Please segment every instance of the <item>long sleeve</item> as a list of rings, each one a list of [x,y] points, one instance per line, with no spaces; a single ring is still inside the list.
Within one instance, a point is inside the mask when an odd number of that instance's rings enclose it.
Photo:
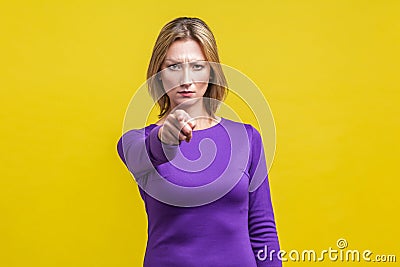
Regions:
[[[127,132],[122,135],[117,144],[117,150],[121,159],[127,167],[137,179],[148,172],[154,170],[155,166],[165,163],[172,159],[176,156],[178,145],[170,145],[162,143],[158,137],[158,132],[161,125],[157,125],[148,132],[144,128],[140,129],[134,129]]]
[[[281,267],[282,263],[277,256],[280,249],[277,233],[269,186],[267,168],[262,140],[259,132],[253,127],[252,129],[251,153],[249,171],[250,178],[249,199],[248,223],[250,239],[252,247],[258,267]]]

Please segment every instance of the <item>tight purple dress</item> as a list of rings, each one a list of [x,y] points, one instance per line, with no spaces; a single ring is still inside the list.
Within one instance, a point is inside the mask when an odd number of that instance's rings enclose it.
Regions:
[[[207,129],[193,131],[191,142],[182,142],[178,145],[168,145],[161,143],[157,135],[160,125],[152,124],[140,129],[129,130],[120,137],[117,146],[118,154],[125,165],[133,175],[138,183],[139,191],[144,202],[148,221],[148,238],[143,267],[268,267],[279,267],[283,265],[278,257],[279,245],[270,193],[267,170],[262,140],[258,131],[251,125],[233,121],[222,117],[219,123]]]

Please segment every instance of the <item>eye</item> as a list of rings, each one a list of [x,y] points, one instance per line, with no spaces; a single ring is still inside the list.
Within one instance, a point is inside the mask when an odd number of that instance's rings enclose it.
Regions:
[[[202,70],[205,66],[201,64],[194,64],[193,67],[194,70]]]
[[[168,69],[173,70],[178,70],[182,67],[181,66],[180,64],[171,64],[173,65],[169,65],[168,68]]]

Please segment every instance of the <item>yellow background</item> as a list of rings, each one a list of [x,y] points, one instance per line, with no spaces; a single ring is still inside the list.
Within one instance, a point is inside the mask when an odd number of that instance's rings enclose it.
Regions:
[[[216,36],[222,62],[243,71],[263,90],[273,112],[277,130],[277,149],[270,175],[270,181],[278,231],[282,249],[292,250],[336,248],[337,238],[346,238],[350,249],[369,249],[376,254],[395,254],[400,258],[399,237],[399,123],[400,1],[206,1],[72,1],[2,1],[0,8],[1,38],[0,49],[1,105],[0,256],[0,266],[63,267],[123,267],[141,265],[146,241],[146,219],[143,205],[134,180],[117,155],[116,142],[121,134],[125,110],[136,89],[145,81],[145,73],[152,47],[161,27],[168,21],[179,16],[198,16],[207,22]],[[344,263],[326,261],[315,264],[321,266],[336,266]],[[284,266],[307,266],[311,263],[288,262]],[[365,264],[347,263],[347,266]]]

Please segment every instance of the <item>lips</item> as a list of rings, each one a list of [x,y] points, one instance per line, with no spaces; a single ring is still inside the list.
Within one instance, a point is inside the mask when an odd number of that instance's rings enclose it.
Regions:
[[[177,93],[195,93],[192,91],[180,91]]]
[[[187,97],[190,98],[194,96],[194,92],[192,91],[179,91],[178,94],[183,97]]]

